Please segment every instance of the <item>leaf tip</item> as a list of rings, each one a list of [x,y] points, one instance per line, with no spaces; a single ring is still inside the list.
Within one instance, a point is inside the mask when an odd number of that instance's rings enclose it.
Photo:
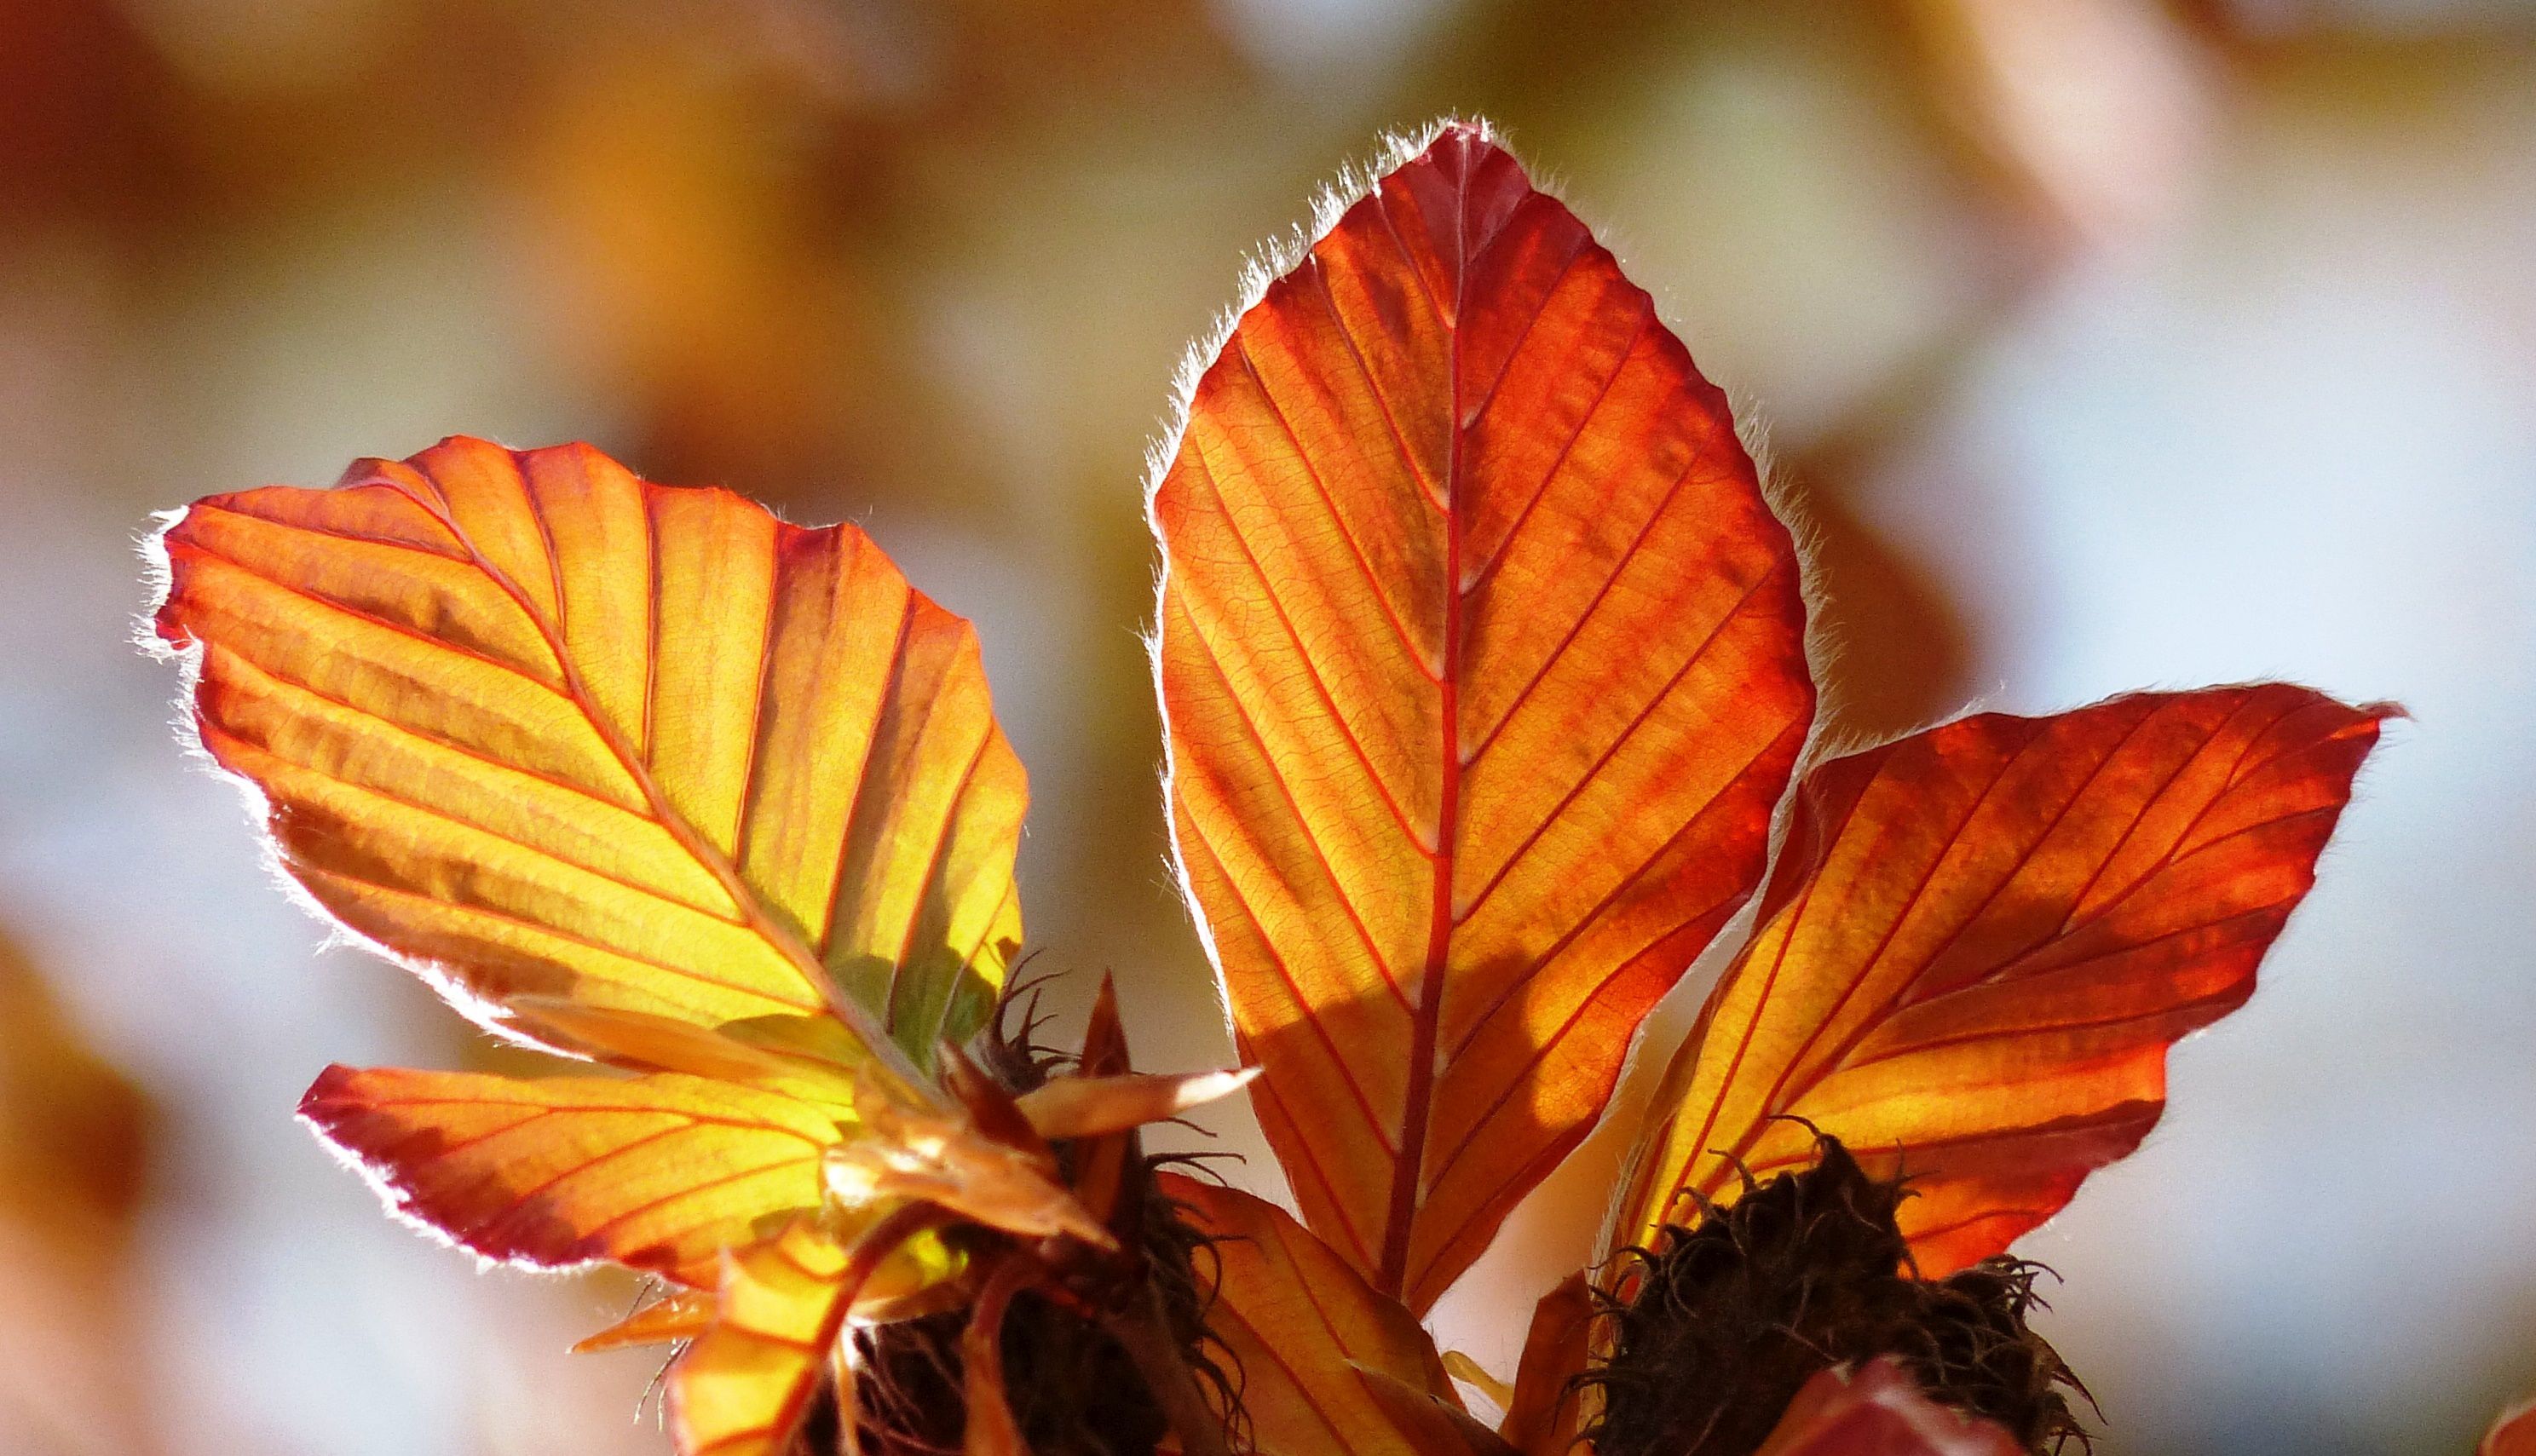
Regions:
[[[302,1095],[296,1110],[300,1118],[312,1120],[331,1114],[340,1108],[348,1085],[357,1074],[356,1070],[340,1063],[331,1063],[322,1069]]]

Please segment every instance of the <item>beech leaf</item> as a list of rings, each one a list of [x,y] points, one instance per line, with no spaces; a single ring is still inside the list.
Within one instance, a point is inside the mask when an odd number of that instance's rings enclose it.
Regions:
[[[1726,405],[1603,246],[1479,129],[1455,123],[1352,203],[1243,315],[1200,377],[1150,506],[1166,558],[1157,646],[1177,859],[1217,959],[1245,1059],[1266,1068],[1253,1099],[1308,1225],[1379,1289],[1423,1312],[1483,1250],[1509,1210],[1581,1138],[1606,1105],[1636,1025],[1759,882],[1770,814],[1811,719],[1796,557],[1732,428]]]
[[[938,1043],[979,1026],[1021,931],[1011,870],[1025,797],[1023,773],[993,720],[972,629],[919,594],[856,528],[796,529],[728,491],[655,486],[583,445],[519,453],[459,437],[404,462],[361,461],[334,490],[270,487],[197,501],[159,535],[168,574],[156,624],[162,641],[193,656],[192,719],[206,751],[261,790],[283,866],[336,918],[440,981],[464,1010],[518,1039],[546,1043],[536,1023],[504,1014],[512,997],[540,996],[716,1026],[754,1017],[814,1015],[841,1023],[840,1044],[911,1092]]]
[[[1606,1251],[1651,1240],[1659,1224],[1696,1219],[1685,1196],[1733,1197],[1744,1167],[1762,1179],[1812,1161],[1817,1130],[1840,1138],[1877,1176],[1909,1175],[1900,1221],[1922,1275],[1935,1279],[1993,1254],[2062,1207],[2086,1173],[2132,1151],[2163,1111],[2167,1047],[2246,1001],[2262,956],[2314,880],[2314,867],[2389,707],[2351,708],[2303,687],[2268,685],[2130,695],[2047,719],[1981,714],[1822,765],[1807,775],[1752,938],[1725,973],[1660,1092]]]

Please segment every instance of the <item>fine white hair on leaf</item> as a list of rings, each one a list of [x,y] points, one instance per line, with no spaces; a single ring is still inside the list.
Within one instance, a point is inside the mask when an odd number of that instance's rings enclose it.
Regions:
[[[1143,500],[1147,521],[1158,546],[1153,582],[1154,616],[1142,636],[1159,697],[1162,677],[1162,607],[1169,585],[1170,563],[1154,503],[1181,446],[1200,381],[1231,341],[1242,318],[1265,297],[1273,282],[1300,266],[1314,244],[1335,228],[1348,210],[1374,191],[1381,179],[1426,152],[1447,129],[1464,129],[1492,145],[1500,145],[1496,130],[1483,118],[1444,115],[1415,129],[1385,133],[1364,160],[1343,166],[1334,180],[1314,190],[1307,221],[1262,242],[1243,259],[1235,299],[1185,350],[1173,375],[1166,411],[1146,450]],[[1169,843],[1166,867],[1214,971],[1217,1007],[1229,1034],[1234,1030],[1220,948],[1196,898],[1172,802],[1174,794],[1168,711],[1160,714],[1162,740],[1161,786]]]
[[[178,680],[171,726],[182,754],[205,771],[236,788],[254,833],[263,869],[289,902],[316,919],[326,930],[315,949],[318,953],[344,947],[358,948],[414,974],[465,1019],[500,1041],[576,1061],[590,1060],[583,1052],[537,1038],[509,1019],[504,1009],[470,986],[454,967],[437,960],[402,953],[349,925],[315,896],[289,868],[276,825],[278,812],[268,792],[250,777],[222,764],[204,741],[196,702],[208,648],[200,639],[169,641],[157,624],[175,588],[173,566],[167,539],[194,508],[186,507],[152,513],[156,528],[137,542],[150,599],[135,626],[134,642],[145,654],[174,665]]]
[[[390,1218],[439,1245],[469,1254],[480,1275],[499,1269],[559,1278],[592,1269],[610,1262],[599,1255],[560,1263],[540,1263],[525,1256],[497,1257],[468,1246],[440,1226],[412,1209],[412,1196],[357,1152],[337,1141],[319,1120],[303,1110],[295,1115],[334,1160],[356,1174],[379,1199]]]

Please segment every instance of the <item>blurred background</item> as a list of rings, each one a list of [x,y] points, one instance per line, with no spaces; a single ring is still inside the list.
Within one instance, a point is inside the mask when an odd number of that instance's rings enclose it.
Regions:
[[[2536,1388],[2536,7],[2497,0],[0,0],[0,1450],[31,1456],[600,1456],[662,1452],[648,1353],[567,1359],[568,1341],[622,1311],[626,1281],[490,1273],[390,1222],[288,1113],[326,1060],[481,1066],[494,1054],[400,971],[338,949],[269,882],[235,792],[182,761],[168,728],[175,676],[127,646],[146,594],[133,545],[156,510],[261,481],[328,482],[357,454],[405,455],[456,430],[523,445],[587,437],[658,479],[729,482],[802,520],[860,520],[933,596],[980,620],[1004,721],[1035,775],[1023,886],[1044,964],[1121,976],[1142,1061],[1192,1067],[1227,1055],[1201,954],[1164,872],[1154,707],[1139,642],[1153,572],[1139,480],[1180,352],[1231,299],[1244,249],[1304,218],[1309,191],[1389,129],[1482,111],[1587,216],[1767,437],[1819,544],[1838,729],[1890,733],[1969,704],[2043,712],[2128,688],[2280,676],[2409,704],[2249,1009],[2178,1050],[2165,1125],[2022,1249],[2066,1276],[2045,1325],[2102,1401],[2109,1456],[2460,1452],[2504,1400]],[[1446,1340],[1506,1373],[1533,1297],[1584,1254],[1617,1139],[1602,1137],[1544,1192],[1442,1313]]]

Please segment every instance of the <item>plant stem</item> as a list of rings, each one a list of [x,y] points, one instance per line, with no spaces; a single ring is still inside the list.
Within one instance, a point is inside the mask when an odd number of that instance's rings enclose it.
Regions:
[[[1164,1315],[1158,1293],[1148,1288],[1140,1307],[1105,1313],[1102,1323],[1129,1356],[1177,1436],[1183,1456],[1233,1456],[1227,1437],[1225,1418],[1207,1401]]]

